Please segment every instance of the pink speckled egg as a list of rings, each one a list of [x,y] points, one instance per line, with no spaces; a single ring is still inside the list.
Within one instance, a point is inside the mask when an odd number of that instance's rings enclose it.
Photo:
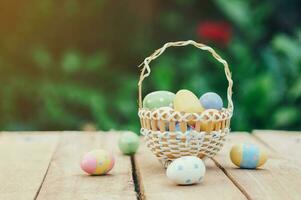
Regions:
[[[89,152],[84,155],[80,163],[82,170],[91,175],[103,175],[107,173],[113,168],[115,161],[114,156],[110,153],[104,150],[100,149],[96,149]]]

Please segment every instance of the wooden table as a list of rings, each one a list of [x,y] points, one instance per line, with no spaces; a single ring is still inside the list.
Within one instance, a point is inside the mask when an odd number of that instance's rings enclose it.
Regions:
[[[183,200],[205,199],[212,200],[260,199],[265,200],[273,199],[285,200],[290,199],[301,200],[301,132],[265,131],[254,131],[253,134],[241,133],[231,133],[222,151],[213,159],[206,159],[207,172],[204,180],[201,184],[189,186],[176,186],[166,178],[165,171],[156,159],[142,143],[139,150],[135,157],[123,156],[119,151],[117,145],[118,136],[117,132],[103,133],[63,132],[22,132],[18,133],[4,132],[0,134],[0,200],[27,200],[31,199],[46,200],[107,200],[114,199]],[[257,144],[266,149],[269,153],[270,158],[261,170],[244,170],[236,168],[229,160],[229,151],[232,145],[238,142],[249,142]],[[79,164],[81,156],[86,152],[95,148],[102,148],[114,151],[117,163],[108,176],[87,176],[81,171]]]

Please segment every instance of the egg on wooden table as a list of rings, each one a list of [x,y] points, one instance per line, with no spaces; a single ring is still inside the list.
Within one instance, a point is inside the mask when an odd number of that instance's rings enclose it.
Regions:
[[[177,92],[174,99],[174,109],[175,111],[191,113],[199,113],[204,111],[204,109],[199,101],[199,100],[191,91],[187,90],[181,90]]]
[[[253,144],[241,143],[242,144],[237,144],[232,147],[230,152],[230,156],[232,163],[241,168],[246,169],[254,169],[261,166],[266,163],[267,159],[267,152],[263,149],[261,148],[257,145]]]
[[[80,163],[82,170],[91,175],[103,175],[109,172],[113,167],[115,163],[115,159],[113,155],[107,151],[102,149],[97,149],[89,152],[84,155]]]
[[[221,97],[217,94],[213,92],[208,92],[204,94],[200,97],[200,101],[202,105],[205,109],[215,109],[219,110],[223,108],[223,102]]]
[[[189,185],[199,183],[203,180],[205,173],[206,169],[204,164],[202,160],[200,158],[193,156],[183,156],[173,161],[168,167],[166,171],[166,174],[168,178],[169,179],[173,182],[180,185]]]
[[[147,94],[143,100],[143,107],[145,108],[152,109],[156,109],[162,107],[172,107],[175,95],[174,93],[167,91],[162,91],[157,91]]]
[[[132,132],[128,132],[130,131],[123,133],[119,138],[118,144],[119,148],[122,152],[123,154],[127,155],[131,155],[135,154],[139,146],[139,140],[140,140],[138,135]]]

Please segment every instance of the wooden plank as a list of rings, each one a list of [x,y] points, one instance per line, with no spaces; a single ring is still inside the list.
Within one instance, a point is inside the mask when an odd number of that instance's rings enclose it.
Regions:
[[[222,150],[214,159],[216,161],[229,177],[247,195],[249,199],[264,200],[270,199],[277,200],[290,199],[297,200],[301,199],[301,193],[300,189],[301,181],[301,168],[290,160],[286,159],[281,155],[272,150],[253,136],[249,134],[237,133],[228,135],[228,140]],[[270,157],[267,163],[264,165],[262,169],[256,170],[239,169],[232,164],[229,157],[230,150],[233,144],[241,142],[245,142],[257,144],[268,151]]]
[[[139,151],[135,156],[136,171],[138,175],[138,179],[140,187],[140,191],[142,199],[153,200],[180,200],[187,199],[191,200],[198,199],[206,199],[215,200],[213,199],[233,200],[246,199],[245,197],[238,189],[228,178],[210,159],[206,160],[206,167],[207,171],[203,182],[200,184],[189,186],[178,186],[170,182],[166,177],[164,168],[162,166],[152,153],[147,149],[143,141]]]
[[[104,200],[117,199],[136,199],[136,195],[132,179],[131,164],[130,157],[124,156],[119,152],[117,143],[118,135],[116,134],[109,134],[99,133],[91,134],[69,133],[65,133],[62,137],[61,141],[50,165],[49,170],[37,199],[42,200],[53,200],[58,199],[71,200],[106,199]],[[109,174],[104,176],[88,176],[81,170],[79,165],[81,157],[87,152],[96,148],[100,148],[109,150],[114,152],[116,160],[115,166]]]
[[[288,157],[292,159],[301,163],[301,132],[285,131],[281,131],[261,130],[256,130],[252,132],[257,137],[274,150],[279,153],[286,157]]]
[[[30,200],[34,199],[41,185],[49,165],[50,160],[58,141],[58,135],[46,133],[41,134],[25,133],[15,134],[17,133],[2,133],[0,136],[0,156],[1,160],[0,165],[0,199],[7,200]]]

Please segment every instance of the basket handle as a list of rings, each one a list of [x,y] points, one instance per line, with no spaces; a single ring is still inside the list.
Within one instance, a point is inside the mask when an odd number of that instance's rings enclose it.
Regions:
[[[209,51],[215,59],[224,65],[224,69],[226,77],[228,81],[227,95],[228,103],[228,110],[229,108],[233,112],[232,91],[233,82],[231,77],[231,73],[228,66],[228,63],[218,55],[215,51],[215,50],[210,47],[200,43],[190,40],[187,41],[169,42],[159,49],[158,49],[152,54],[148,57],[144,59],[143,63],[141,63],[138,67],[144,66],[143,67],[141,71],[140,78],[138,83],[139,101],[139,109],[143,108],[142,107],[142,83],[144,79],[150,75],[151,70],[149,65],[152,60],[154,60],[162,54],[169,47],[183,46],[192,45],[202,50]]]

